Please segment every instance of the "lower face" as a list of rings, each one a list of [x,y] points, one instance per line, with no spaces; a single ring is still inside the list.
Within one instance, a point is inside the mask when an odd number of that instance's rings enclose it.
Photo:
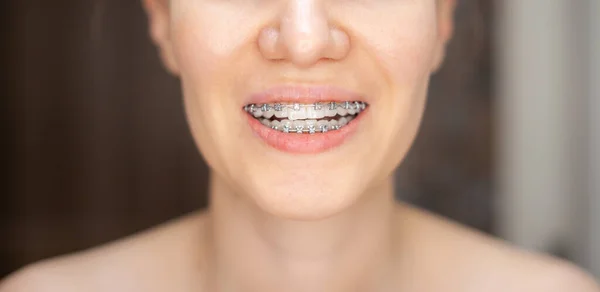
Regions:
[[[214,174],[240,196],[249,199],[263,210],[277,216],[296,219],[320,219],[339,213],[386,182],[405,155],[415,137],[423,112],[429,79],[438,47],[435,0],[408,1],[404,0],[380,1],[357,0],[331,1],[323,7],[330,22],[334,23],[349,36],[350,46],[344,58],[319,62],[303,67],[296,66],[291,60],[268,60],[256,43],[262,29],[279,21],[282,11],[280,1],[265,1],[258,5],[254,1],[172,0],[171,13],[173,51],[183,85],[186,113],[196,142]]]

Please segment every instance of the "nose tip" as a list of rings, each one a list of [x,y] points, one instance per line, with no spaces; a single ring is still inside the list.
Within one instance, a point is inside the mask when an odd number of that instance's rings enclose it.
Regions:
[[[259,42],[263,55],[270,59],[285,59],[299,66],[305,67],[313,64],[322,59],[339,59],[345,57],[349,44],[349,40],[346,34],[342,31],[336,28],[331,28],[329,22],[327,14],[321,6],[318,0],[291,0],[282,16],[278,30],[274,29],[265,29],[261,34]]]
[[[288,57],[291,61],[300,65],[307,66],[325,57],[324,51],[328,45],[330,35],[321,33],[317,36],[317,32],[282,31],[282,40],[285,44],[288,53]]]

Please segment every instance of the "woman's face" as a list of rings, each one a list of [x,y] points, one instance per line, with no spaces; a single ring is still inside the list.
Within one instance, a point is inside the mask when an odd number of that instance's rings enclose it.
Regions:
[[[187,116],[195,141],[213,172],[236,193],[254,202],[264,210],[276,215],[296,219],[315,219],[330,216],[346,208],[384,183],[403,158],[415,137],[424,108],[430,75],[442,61],[445,44],[451,33],[453,0],[171,0],[144,0],[151,18],[151,34],[159,46],[167,67],[181,78]]]

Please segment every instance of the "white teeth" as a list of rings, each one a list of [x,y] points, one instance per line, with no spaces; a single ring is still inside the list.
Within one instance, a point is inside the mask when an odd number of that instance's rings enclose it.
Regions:
[[[333,109],[335,110],[328,109],[326,110],[325,111],[325,116],[328,117],[335,117],[337,114],[337,110]]]
[[[280,124],[283,127],[287,126],[291,128],[292,126],[292,122],[289,120],[285,119],[281,121]]]
[[[284,118],[288,117],[288,108],[286,107],[282,107],[281,110],[277,111],[275,111],[275,117],[280,118]]]
[[[276,120],[272,121],[271,122],[271,127],[275,129],[279,129],[281,127],[280,125],[280,121]]]
[[[291,128],[292,130],[292,125],[291,121],[286,119],[287,120],[282,120],[280,124],[280,127],[283,132],[286,133],[290,132]]]
[[[368,106],[363,102],[332,102],[309,104],[250,104],[245,106],[244,110],[256,118],[263,125],[272,129],[286,133],[304,133],[309,134],[322,133],[339,129],[345,126]],[[323,119],[327,117],[332,119]]]
[[[307,129],[310,134],[314,134],[317,130],[316,124],[317,126],[317,121],[315,120],[306,120],[305,124],[306,124]]]
[[[251,104],[244,107],[244,110],[248,112],[256,118],[265,118],[270,119],[274,116],[279,119],[283,118],[287,118],[291,120],[314,119],[321,119],[325,117],[334,117],[338,115],[342,116],[359,114],[366,107],[365,103],[356,101],[357,102],[335,102],[308,104],[301,104],[297,103],[291,104]]]
[[[293,130],[298,133],[301,133],[307,128],[306,123],[307,122],[303,121],[295,120],[297,121],[293,121],[292,126]]]
[[[347,125],[354,117],[350,116],[346,117],[342,117],[337,120],[297,120],[293,121],[286,119],[281,121],[275,120],[271,121],[267,119],[261,119],[261,123],[266,126],[275,130],[286,133],[312,134],[321,133],[337,130]]]
[[[305,122],[305,126],[308,131],[314,133],[316,128],[317,122],[317,120],[306,120]]]
[[[316,109],[314,118],[317,119],[321,119],[325,117],[326,115],[326,114],[325,110],[317,110]]]
[[[262,116],[268,119],[269,119],[274,116],[275,112],[276,111],[270,110],[267,111],[262,113]]]
[[[306,118],[309,119],[317,119],[322,118],[324,117],[324,113],[323,110],[317,110],[313,107],[307,107],[306,110]],[[322,117],[319,117],[320,116]]]
[[[297,110],[294,106],[294,109],[288,112],[288,118],[291,120],[303,120],[307,118],[307,109],[303,107],[301,109],[300,106]]]

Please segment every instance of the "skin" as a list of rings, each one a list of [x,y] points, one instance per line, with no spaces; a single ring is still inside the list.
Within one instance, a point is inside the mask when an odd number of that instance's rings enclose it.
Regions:
[[[416,208],[394,202],[392,172],[401,162],[415,137],[423,112],[430,75],[438,69],[444,57],[445,46],[452,33],[453,0],[249,0],[143,0],[149,16],[150,34],[158,47],[166,68],[181,79],[188,120],[197,145],[211,169],[210,208],[105,246],[31,265],[17,272],[0,284],[0,292],[41,291],[460,291],[600,291],[590,276],[571,264],[542,255],[525,252]],[[270,148],[252,135],[240,110],[246,95],[279,84],[329,84],[353,90],[369,97],[370,110],[355,134],[341,146],[321,154],[293,155]]]

